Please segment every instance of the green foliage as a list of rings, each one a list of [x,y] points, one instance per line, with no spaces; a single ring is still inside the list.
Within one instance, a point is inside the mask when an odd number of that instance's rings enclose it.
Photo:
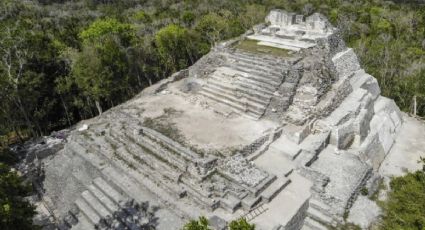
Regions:
[[[104,66],[101,59],[100,54],[93,47],[85,46],[82,51],[79,55],[73,66],[73,76],[74,76],[76,85],[82,90],[85,95],[94,99],[99,100],[108,96],[111,91],[111,87],[113,87],[112,75],[112,71],[108,66]]]
[[[189,44],[191,39],[187,29],[184,28],[177,25],[172,24],[165,27],[158,31],[155,37],[155,44],[157,45],[159,53],[165,64],[167,66],[172,69],[172,71],[186,67],[187,65],[186,60],[187,62],[186,54],[187,56],[187,44]]]
[[[186,224],[185,225],[182,230],[212,230],[209,226],[208,220],[204,217],[202,216],[197,220],[192,220],[190,221]],[[250,224],[243,218],[240,219],[231,221],[228,226],[229,230],[255,230],[255,226],[254,224]]]
[[[27,201],[23,199],[25,197],[31,194],[31,188],[29,185],[25,185],[20,177],[14,172],[10,171],[10,168],[6,165],[0,162],[0,229],[8,229],[12,230],[17,229],[38,229],[32,223],[32,219],[35,214],[35,208]]]
[[[183,13],[181,17],[184,24],[185,22],[185,24],[190,26],[191,24],[192,26],[196,18],[196,15],[191,11],[187,11],[183,12]]]
[[[229,225],[229,229],[232,230],[255,230],[255,226],[254,224],[250,224],[246,221],[247,220],[242,218],[242,219],[232,221]]]
[[[102,42],[105,36],[115,35],[121,38],[126,44],[130,44],[131,40],[134,39],[135,34],[134,33],[134,29],[132,25],[124,23],[122,23],[115,19],[111,18],[107,18],[105,19],[99,19],[95,21],[86,29],[81,32],[79,36],[85,42]]]
[[[389,193],[388,200],[383,204],[384,213],[381,225],[381,229],[388,229],[423,230],[425,227],[425,171],[418,171],[414,173],[409,173],[405,176],[394,178],[390,181],[391,190]]]
[[[213,45],[218,41],[223,39],[225,36],[226,30],[228,29],[228,25],[225,18],[213,12],[206,15],[201,18],[196,27],[196,30],[200,32],[203,37],[207,40]]]
[[[149,14],[148,14],[144,11],[140,11],[136,12],[133,16],[133,18],[143,23],[151,23],[152,21],[152,20]]]
[[[186,224],[185,225],[183,228],[183,230],[212,230],[212,229],[208,227],[208,221],[205,217],[201,216],[200,218],[199,216],[199,220],[192,220]]]

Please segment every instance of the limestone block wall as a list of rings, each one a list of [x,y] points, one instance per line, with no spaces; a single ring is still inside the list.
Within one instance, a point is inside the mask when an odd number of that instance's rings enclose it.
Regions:
[[[337,54],[332,58],[332,60],[335,66],[337,73],[341,78],[345,77],[349,77],[355,73],[356,71],[360,70],[360,65],[356,55],[353,50],[353,49],[349,48],[345,51]]]

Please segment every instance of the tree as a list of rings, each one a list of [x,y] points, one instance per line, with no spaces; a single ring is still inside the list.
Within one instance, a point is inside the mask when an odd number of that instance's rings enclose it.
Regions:
[[[87,28],[80,33],[79,36],[83,41],[83,43],[90,43],[96,45],[97,47],[101,47],[103,42],[111,35],[116,35],[124,46],[129,46],[135,37],[134,29],[132,25],[124,23],[122,23],[115,19],[111,18],[107,18],[105,19],[99,19],[95,21]]]
[[[247,5],[245,11],[245,13],[239,16],[239,20],[241,21],[242,25],[245,30],[249,29],[254,25],[258,23],[263,22],[265,17],[267,14],[265,6],[263,5],[251,4],[253,5]]]
[[[82,52],[78,55],[77,60],[73,63],[72,72],[76,85],[82,90],[84,95],[90,100],[94,100],[96,108],[97,108],[99,115],[103,112],[100,102],[103,99],[107,98],[112,90],[113,84],[112,77],[112,73],[109,67],[103,65],[98,53],[95,48],[89,46],[85,46]]]
[[[8,166],[0,162],[0,228],[5,230],[24,229],[37,229],[32,223],[32,219],[35,214],[35,208],[28,202],[23,198],[31,194],[31,187],[23,183],[22,179],[14,172],[12,172]]]
[[[255,226],[254,224],[250,224],[245,220],[247,219],[242,218],[237,220],[232,221],[229,225],[229,229],[232,230],[255,230]]]
[[[159,54],[165,65],[169,70],[173,72],[180,69],[185,68],[190,64],[194,63],[198,57],[200,52],[203,52],[202,46],[199,39],[193,34],[188,30],[180,26],[172,24],[165,27],[161,29],[156,33],[155,38],[155,43],[157,47]]]
[[[11,116],[14,112],[18,112],[24,120],[27,127],[33,132],[33,123],[31,120],[29,112],[23,101],[20,91],[20,87],[25,74],[25,67],[28,61],[28,59],[32,57],[32,53],[26,45],[25,36],[24,31],[19,26],[19,21],[11,26],[6,24],[0,25],[1,29],[0,36],[0,84],[2,87],[0,92],[2,101],[5,104],[2,113]],[[13,111],[13,107],[17,109],[17,111]],[[14,120],[13,118],[9,118],[10,120]],[[33,135],[37,135],[34,132]],[[20,124],[15,125],[19,126]],[[11,110],[4,110],[9,109]]]
[[[192,220],[183,227],[183,230],[212,230],[212,229],[208,227],[208,221],[205,217],[201,216],[200,218],[199,216],[199,220]]]
[[[213,46],[220,40],[222,40],[225,36],[226,31],[228,27],[228,25],[224,17],[221,16],[216,13],[210,13],[202,17],[196,26],[196,30],[200,32],[203,37]]]

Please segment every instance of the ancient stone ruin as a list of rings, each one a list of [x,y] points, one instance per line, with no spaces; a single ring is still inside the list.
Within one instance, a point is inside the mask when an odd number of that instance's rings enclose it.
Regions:
[[[79,125],[87,125],[88,130],[72,130],[62,150],[43,160],[45,180],[39,185],[43,187],[39,209],[56,222],[60,229],[91,229],[112,218],[120,229],[138,229],[130,223],[144,214],[123,211],[127,202],[143,203],[147,201],[158,209],[155,213],[157,229],[179,229],[190,219],[203,215],[210,219],[216,229],[221,229],[225,222],[243,217],[261,229],[325,229],[343,222],[344,214],[350,209],[360,190],[374,173],[392,146],[397,132],[402,125],[401,113],[393,101],[381,96],[377,80],[362,69],[353,50],[346,47],[337,30],[319,13],[307,17],[274,9],[267,17],[265,24],[258,25],[240,37],[220,44],[190,68],[179,72],[147,89],[131,100]]]

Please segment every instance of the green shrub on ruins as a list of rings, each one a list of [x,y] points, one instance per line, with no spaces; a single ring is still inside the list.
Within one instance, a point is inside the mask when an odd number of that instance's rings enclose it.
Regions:
[[[35,208],[28,202],[23,198],[31,194],[31,187],[28,185],[23,183],[22,178],[18,176],[16,172],[11,172],[10,167],[0,162],[0,229],[9,230],[13,230],[17,229],[21,230],[32,229],[37,229],[37,227],[33,226],[32,219],[35,214]]]
[[[425,170],[421,171],[418,171],[414,173],[409,173],[406,175],[401,177],[393,178],[390,184],[391,190],[389,193],[388,200],[382,204],[384,212],[380,228],[383,230],[392,229],[415,230],[421,230],[425,229]]]
[[[197,220],[192,220],[185,225],[182,230],[212,230],[209,226],[208,220],[204,217],[202,216]],[[229,230],[255,230],[255,226],[254,224],[250,224],[243,218],[240,219],[231,221],[228,226]]]

